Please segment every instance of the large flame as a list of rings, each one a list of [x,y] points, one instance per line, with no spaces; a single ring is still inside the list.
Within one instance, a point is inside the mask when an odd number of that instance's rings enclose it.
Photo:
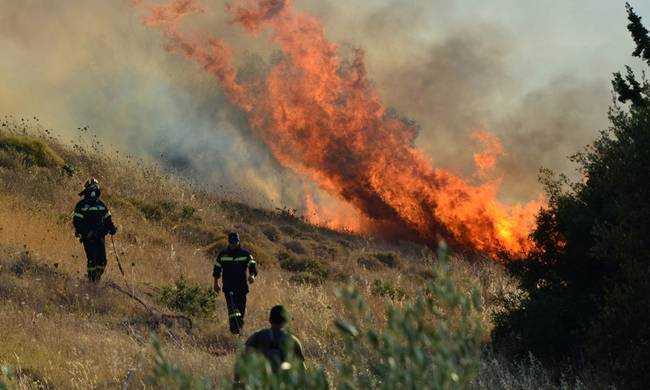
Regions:
[[[281,164],[307,176],[327,192],[350,204],[378,226],[389,226],[404,233],[414,234],[422,242],[433,243],[441,236],[457,244],[467,246],[495,257],[501,252],[517,257],[531,248],[530,233],[539,201],[523,205],[507,206],[496,199],[498,181],[475,186],[447,171],[435,168],[426,156],[413,145],[418,131],[414,123],[403,119],[384,107],[367,77],[362,50],[356,52],[351,60],[341,59],[337,45],[327,40],[321,23],[313,16],[296,10],[290,0],[236,0],[226,8],[233,20],[255,38],[261,31],[269,31],[268,38],[282,53],[266,74],[254,80],[238,81],[232,51],[224,41],[204,34],[182,32],[179,25],[185,15],[204,11],[196,0],[174,0],[164,5],[155,5],[136,0],[134,4],[146,10],[145,25],[160,29],[168,39],[167,48],[195,61],[214,76],[231,101],[247,113],[251,126],[264,141]],[[476,162],[482,170],[493,166],[501,149],[494,153],[494,139],[482,133],[477,137],[493,150],[476,156]]]

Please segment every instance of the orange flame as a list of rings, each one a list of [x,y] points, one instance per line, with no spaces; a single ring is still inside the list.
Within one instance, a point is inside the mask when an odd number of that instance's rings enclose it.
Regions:
[[[480,177],[486,176],[495,166],[499,157],[503,154],[503,148],[499,139],[494,135],[483,130],[479,130],[474,132],[471,137],[481,143],[484,148],[482,152],[474,154],[474,161]]]
[[[304,203],[305,211],[304,218],[314,225],[326,227],[330,229],[335,230],[352,233],[365,233],[365,228],[364,223],[368,223],[358,211],[349,205],[344,203],[333,205],[326,207],[315,201],[313,194],[306,189],[304,197]]]
[[[414,124],[399,117],[384,107],[366,74],[363,52],[358,49],[350,62],[339,57],[338,46],[327,40],[321,23],[314,16],[295,10],[290,0],[236,0],[227,7],[234,23],[243,26],[253,37],[262,31],[269,31],[268,39],[281,50],[282,56],[274,62],[268,73],[253,81],[239,82],[232,62],[232,50],[221,40],[182,32],[179,27],[181,19],[190,13],[203,12],[196,0],[174,0],[165,5],[149,5],[137,0],[137,5],[148,10],[143,22],[148,26],[159,28],[168,39],[167,48],[180,53],[197,63],[215,77],[232,102],[247,114],[252,128],[264,141],[280,163],[308,177],[329,193],[353,206],[368,219],[379,226],[393,226],[397,230],[414,234],[419,240],[434,245],[439,236],[497,257],[500,252],[519,257],[532,247],[529,237],[540,200],[524,205],[507,206],[496,199],[497,183],[474,186],[454,174],[434,167],[424,154],[413,146],[418,132]],[[493,151],[475,158],[480,167],[492,167],[501,150],[488,135],[479,135]]]

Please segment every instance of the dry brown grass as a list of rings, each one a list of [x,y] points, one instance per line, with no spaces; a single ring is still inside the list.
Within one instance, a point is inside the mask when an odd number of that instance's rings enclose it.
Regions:
[[[76,172],[71,176],[58,166],[40,167],[18,162],[9,167],[0,165],[0,319],[0,363],[14,367],[21,374],[12,383],[19,388],[36,388],[40,385],[56,388],[113,388],[121,385],[130,371],[134,373],[130,383],[132,388],[144,387],[151,360],[150,335],[157,335],[169,357],[191,373],[211,378],[215,383],[229,375],[240,340],[233,338],[227,331],[224,301],[220,295],[214,318],[197,318],[191,333],[179,327],[152,324],[146,310],[105,284],[99,287],[90,286],[84,281],[85,261],[82,248],[73,236],[69,218],[81,183],[90,175],[97,176],[105,190],[104,196],[120,229],[116,239],[117,249],[124,263],[128,281],[138,294],[152,303],[155,288],[172,283],[182,276],[194,284],[211,285],[211,252],[223,245],[227,230],[240,230],[245,247],[251,249],[260,264],[260,275],[249,296],[246,333],[267,325],[268,308],[280,303],[288,306],[294,317],[292,328],[303,342],[309,363],[329,367],[341,349],[331,322],[344,310],[335,296],[336,289],[346,283],[353,283],[366,297],[377,318],[377,327],[383,322],[386,297],[371,293],[373,281],[384,280],[411,296],[429,275],[432,253],[424,247],[406,243],[392,244],[317,228],[284,213],[257,209],[194,190],[191,185],[160,173],[156,168],[113,152],[103,152],[97,145],[68,147],[36,132]],[[502,290],[513,288],[499,267],[492,265],[472,266],[460,259],[451,270],[460,284],[480,283],[488,306],[482,320],[490,327],[489,313]],[[281,269],[278,259],[283,251],[315,261],[327,268],[328,276],[320,283],[296,283],[295,273]],[[109,244],[109,264],[103,281],[124,284]],[[376,267],[368,267],[358,259],[370,257],[376,260]],[[16,264],[26,264],[22,273]]]

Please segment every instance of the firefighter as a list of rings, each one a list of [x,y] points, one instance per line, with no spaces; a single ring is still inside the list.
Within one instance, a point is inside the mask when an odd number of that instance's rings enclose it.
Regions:
[[[117,229],[112,220],[111,215],[107,207],[100,199],[101,192],[98,181],[93,177],[85,183],[84,188],[79,194],[82,198],[76,205],[73,217],[73,223],[75,231],[75,235],[83,245],[87,260],[87,274],[89,281],[95,283],[99,282],[104,271],[107,263],[105,243],[105,236],[108,234],[112,235],[116,234]]]
[[[272,308],[269,316],[270,328],[264,329],[257,332],[250,336],[246,342],[246,353],[256,352],[264,356],[269,362],[274,373],[291,368],[290,360],[300,364],[300,368],[305,369],[304,356],[302,346],[298,338],[283,329],[290,319],[290,315],[282,305],[277,305]]]
[[[246,297],[249,290],[249,283],[253,283],[257,275],[257,270],[256,263],[249,252],[241,248],[240,239],[238,233],[233,232],[228,234],[228,247],[220,252],[217,256],[213,269],[214,285],[214,291],[218,293],[222,290],[219,281],[223,274],[223,290],[225,297],[228,311],[229,321],[229,326],[231,333],[239,335],[243,327],[246,308]]]

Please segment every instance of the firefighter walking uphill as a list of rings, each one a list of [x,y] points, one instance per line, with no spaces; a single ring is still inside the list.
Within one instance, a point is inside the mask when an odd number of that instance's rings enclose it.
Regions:
[[[106,206],[100,199],[101,192],[98,181],[92,177],[85,183],[84,188],[79,194],[82,198],[77,204],[74,211],[73,220],[75,235],[83,245],[87,260],[87,272],[88,280],[94,283],[98,283],[103,275],[107,262],[105,243],[105,237],[107,234],[116,235],[117,229],[112,220],[111,214]]]
[[[238,233],[232,232],[228,236],[228,247],[220,252],[217,256],[213,269],[214,285],[214,291],[218,293],[222,290],[219,281],[223,276],[223,291],[225,296],[228,312],[230,332],[237,335],[240,334],[244,324],[244,318],[246,310],[246,297],[249,290],[249,283],[253,283],[257,275],[257,270],[256,263],[249,252],[241,248],[240,239]]]

